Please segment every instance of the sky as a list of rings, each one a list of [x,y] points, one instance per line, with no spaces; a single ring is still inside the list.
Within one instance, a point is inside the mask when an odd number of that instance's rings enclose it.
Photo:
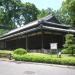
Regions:
[[[62,3],[63,0],[20,0],[24,3],[25,2],[29,2],[35,4],[37,8],[41,9],[39,10],[44,9],[51,8],[55,10],[57,10],[61,7]]]

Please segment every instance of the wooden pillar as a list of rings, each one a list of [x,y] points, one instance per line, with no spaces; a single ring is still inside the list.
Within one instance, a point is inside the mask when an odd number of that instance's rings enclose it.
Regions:
[[[43,52],[44,46],[44,32],[41,24],[41,48]]]
[[[26,50],[28,50],[28,35],[26,35]]]
[[[4,49],[6,49],[6,40],[4,40]]]
[[[0,41],[0,49],[4,49],[5,47],[5,42],[4,41]]]
[[[44,48],[44,33],[42,31],[41,38],[41,45],[43,51]]]

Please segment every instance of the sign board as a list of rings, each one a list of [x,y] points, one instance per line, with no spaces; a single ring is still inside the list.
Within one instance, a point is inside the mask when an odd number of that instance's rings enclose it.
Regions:
[[[57,43],[50,43],[50,49],[57,49]]]

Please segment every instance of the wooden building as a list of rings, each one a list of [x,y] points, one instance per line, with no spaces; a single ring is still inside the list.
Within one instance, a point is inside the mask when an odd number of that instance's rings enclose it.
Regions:
[[[3,49],[12,49],[10,50],[17,48],[24,48],[28,50],[34,50],[34,49],[36,50],[43,49],[41,50],[46,49],[50,49],[50,43],[58,43],[58,48],[62,48],[64,43],[64,38],[65,34],[69,33],[73,33],[74,35],[75,31],[75,30],[70,27],[72,26],[61,24],[60,23],[54,16],[50,15],[47,16],[39,20],[34,21],[19,28],[12,30],[9,32],[0,37],[0,48]]]

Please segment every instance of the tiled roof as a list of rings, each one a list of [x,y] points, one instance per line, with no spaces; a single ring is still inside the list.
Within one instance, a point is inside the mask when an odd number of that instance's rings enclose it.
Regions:
[[[43,24],[43,27],[50,30],[53,30],[65,32],[70,32],[75,33],[75,30],[74,29],[70,29],[70,26],[69,26],[62,24],[54,23],[46,20],[49,20],[54,16],[50,15],[49,15],[45,17],[35,21],[29,23],[23,26],[12,30],[2,36],[1,39],[4,38],[11,37],[9,36],[13,37],[12,36],[17,34],[17,35],[23,32],[24,32],[24,33],[28,30],[29,30],[33,29],[30,27],[36,28],[33,26],[40,26],[38,25]],[[48,26],[44,25],[43,23],[48,23],[50,25]],[[62,28],[63,27],[67,27],[69,29]],[[59,25],[60,27],[60,28],[58,27]],[[29,27],[31,29],[28,29]],[[52,28],[51,26],[52,24]],[[25,30],[26,28],[27,30]],[[56,26],[57,26],[57,27],[56,28]],[[22,31],[21,32],[21,30],[22,30]]]

